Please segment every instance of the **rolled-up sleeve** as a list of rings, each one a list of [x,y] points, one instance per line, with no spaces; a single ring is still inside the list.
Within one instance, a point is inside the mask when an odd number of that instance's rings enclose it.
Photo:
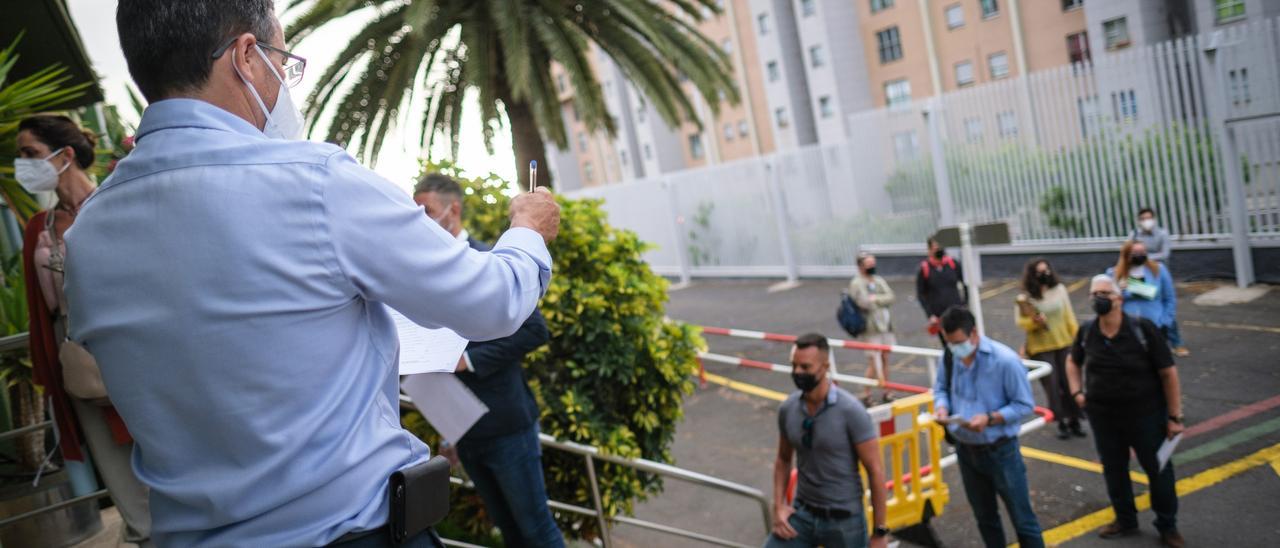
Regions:
[[[513,334],[532,313],[550,281],[552,261],[542,236],[524,227],[507,230],[490,253],[482,253],[457,240],[428,218],[402,189],[359,165],[346,153],[331,156],[318,191],[324,208],[320,230],[332,249],[334,274],[343,278],[364,298],[384,303],[425,327],[448,327],[469,340],[491,340]]]

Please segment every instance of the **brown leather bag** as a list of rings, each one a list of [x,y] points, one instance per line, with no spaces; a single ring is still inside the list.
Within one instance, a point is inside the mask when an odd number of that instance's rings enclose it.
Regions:
[[[58,299],[58,308],[55,321],[55,339],[59,344],[59,360],[61,367],[63,388],[70,395],[95,405],[104,406],[111,405],[100,369],[94,357],[80,344],[69,338],[67,302],[62,288],[63,284],[65,260],[63,253],[63,243],[54,226],[54,212],[50,211],[46,216],[46,229],[53,243],[50,253],[48,269],[52,272],[54,290]]]

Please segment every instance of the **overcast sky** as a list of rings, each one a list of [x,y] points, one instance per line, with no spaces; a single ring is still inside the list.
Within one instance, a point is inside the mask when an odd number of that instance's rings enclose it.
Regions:
[[[132,117],[125,85],[131,84],[126,63],[120,50],[115,23],[116,0],[67,0],[69,10],[100,79],[108,102],[118,106],[123,116]],[[469,174],[480,175],[491,171],[514,180],[514,163],[509,132],[503,131],[495,136],[495,156],[490,157],[485,150],[481,136],[481,125],[476,109],[469,109],[462,131],[458,162]],[[301,107],[315,80],[348,42],[345,38],[353,35],[362,22],[357,14],[329,25],[300,44],[293,52],[308,60],[307,74],[302,84],[290,91]],[[410,187],[418,169],[418,158],[423,156],[417,148],[418,132],[416,126],[405,131],[395,130],[387,137],[375,171],[404,187]],[[443,157],[448,149],[437,146],[435,157]],[[421,110],[410,113],[410,120],[421,120]],[[286,3],[278,0],[277,5],[281,11]]]

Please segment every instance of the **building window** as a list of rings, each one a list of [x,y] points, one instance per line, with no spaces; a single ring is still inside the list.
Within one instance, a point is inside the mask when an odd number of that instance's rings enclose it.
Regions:
[[[1102,22],[1106,49],[1112,50],[1126,47],[1130,45],[1130,39],[1127,24],[1127,18],[1121,17]]]
[[[872,14],[877,12],[894,6],[894,0],[870,0],[870,7]]]
[[[954,4],[945,8],[945,17],[948,29],[954,29],[964,26],[964,22],[963,9],[961,4]]]
[[[561,74],[557,74],[557,85],[558,91],[562,93],[565,92],[567,88],[565,76],[562,72]]]
[[[1018,128],[1017,119],[1013,111],[1004,111],[997,114],[997,120],[999,131],[999,135],[1006,138],[1016,136],[1018,132]]]
[[[749,129],[747,121],[743,120],[738,122],[738,131],[739,137],[744,138],[748,137],[749,133]]]
[[[999,12],[998,4],[997,0],[979,0],[981,10],[981,14],[984,19],[996,16]]]
[[[982,140],[984,130],[982,120],[979,118],[966,118],[963,122],[966,139],[967,143],[980,143]]]
[[[726,38],[721,45],[722,51],[727,55],[732,54],[733,48],[733,44],[730,39]]]
[[[637,108],[636,115],[638,124],[644,124],[646,120],[647,110],[645,103],[642,100]]]
[[[819,110],[821,118],[828,119],[834,116],[834,110],[830,96],[823,96],[818,99]]]
[[[590,184],[594,183],[594,173],[592,164],[589,162],[583,163],[583,168],[584,178],[586,183]]]
[[[912,160],[917,158],[919,154],[919,146],[917,134],[915,130],[911,130],[895,133],[892,138],[894,147],[895,157],[899,163]]]
[[[1009,68],[1007,54],[1003,52],[999,52],[989,56],[988,61],[991,79],[1000,79],[1009,76]]]
[[[571,111],[573,120],[577,123],[580,119],[580,113],[576,101],[571,101]]]
[[[693,159],[702,159],[704,156],[704,151],[701,134],[692,134],[688,136],[688,141],[690,154]]]
[[[587,142],[585,134],[581,132],[577,133],[577,138],[580,152],[587,152]]]
[[[973,66],[971,61],[963,61],[954,65],[954,69],[956,85],[957,87],[961,87],[973,84],[974,80]]]
[[[759,32],[761,36],[767,35],[769,32],[769,13],[762,13],[757,16],[757,21]]]
[[[1082,8],[1084,4],[1084,0],[1062,0],[1062,7],[1063,11],[1067,11],[1075,9]]]
[[[825,60],[823,47],[820,44],[810,47],[809,52],[811,60],[811,68],[819,68],[825,65]]]
[[[775,111],[775,119],[776,123],[779,128],[787,128],[789,125],[789,119],[785,108],[777,108]]]
[[[876,33],[880,62],[885,63],[899,59],[903,56],[898,27],[894,26],[882,31]]]
[[[1111,95],[1113,110],[1113,115],[1117,121],[1131,121],[1136,119],[1138,114],[1138,108],[1135,90],[1131,89],[1112,93]]]
[[[1069,62],[1073,64],[1078,63],[1086,63],[1091,61],[1091,56],[1087,34],[1087,32],[1082,32],[1071,34],[1066,37],[1069,56]]]
[[[1229,89],[1231,98],[1233,105],[1238,106],[1246,105],[1251,102],[1251,95],[1249,87],[1248,68],[1241,68],[1228,71]]]
[[[766,66],[768,78],[769,82],[777,82],[780,78],[780,72],[778,64],[776,61],[769,61]]]
[[[1244,17],[1246,10],[1246,5],[1245,0],[1214,0],[1214,6],[1217,24],[1232,21]]]
[[[887,107],[892,108],[900,107],[908,105],[911,101],[911,95],[910,82],[905,79],[900,79],[884,83],[884,87]]]
[[[643,154],[645,160],[652,160],[652,153],[650,145],[647,143],[643,145]]]
[[[619,153],[621,164],[626,167],[628,163],[628,154],[626,150],[621,150]]]
[[[733,123],[727,123],[723,125],[723,133],[725,141],[733,141],[735,136],[735,131]]]
[[[800,0],[801,10],[803,16],[806,17],[814,15],[816,10],[815,1],[813,0]]]

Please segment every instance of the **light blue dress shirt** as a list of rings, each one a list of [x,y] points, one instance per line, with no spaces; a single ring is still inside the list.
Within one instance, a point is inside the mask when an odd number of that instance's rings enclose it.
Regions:
[[[96,357],[112,400],[136,439],[132,468],[150,489],[155,541],[168,546],[300,546],[325,544],[348,532],[381,527],[388,519],[387,477],[393,472],[429,459],[428,447],[400,427],[398,407],[398,340],[387,306],[428,327],[445,326],[474,341],[511,335],[531,313],[550,280],[551,259],[540,234],[524,228],[508,230],[491,253],[477,253],[440,228],[403,190],[363,167],[337,146],[313,142],[270,140],[245,120],[204,102],[182,99],[153,103],[142,117],[136,148],[86,203],[67,237],[66,290],[72,312],[71,331]]]
[[[937,367],[938,377],[934,384],[935,406],[945,407],[950,415],[969,418],[990,412],[999,412],[1005,423],[985,428],[981,434],[955,425],[947,427],[961,443],[976,444],[990,444],[1003,437],[1017,437],[1022,419],[1033,413],[1034,401],[1026,370],[1017,354],[1007,346],[987,337],[980,337],[976,358],[968,367],[957,359],[954,364],[953,381],[949,393],[944,391],[945,363],[940,359]]]

